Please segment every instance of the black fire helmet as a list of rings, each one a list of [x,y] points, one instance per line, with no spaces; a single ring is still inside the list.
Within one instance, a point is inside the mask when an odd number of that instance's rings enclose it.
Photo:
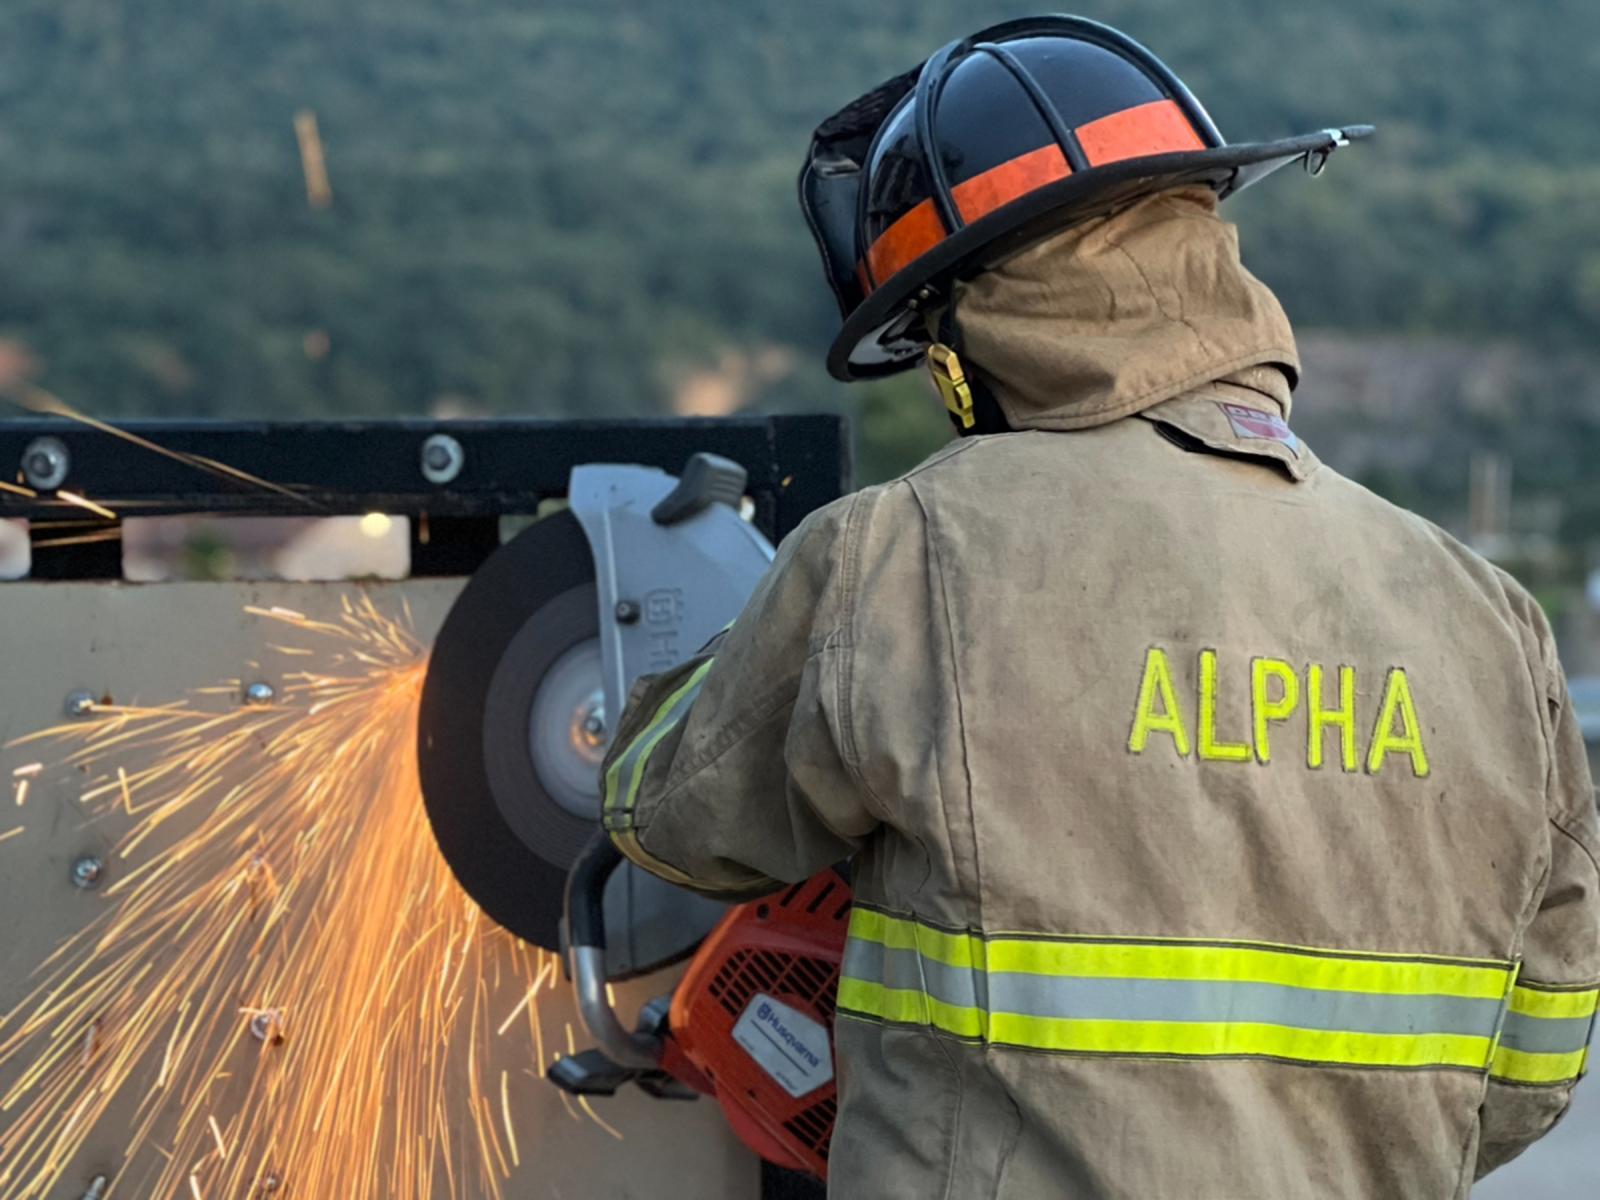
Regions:
[[[1335,128],[1278,141],[1228,144],[1198,100],[1156,55],[1114,28],[1076,16],[1041,16],[1002,23],[947,45],[918,68],[890,80],[847,106],[817,127],[800,180],[800,199],[844,319],[826,362],[833,377],[849,381],[893,374],[921,361],[930,344],[918,311],[944,302],[954,281],[970,277],[1069,224],[1114,211],[1142,195],[1185,185],[1207,185],[1223,199],[1298,160],[1317,175],[1335,149],[1373,133],[1371,125]]]

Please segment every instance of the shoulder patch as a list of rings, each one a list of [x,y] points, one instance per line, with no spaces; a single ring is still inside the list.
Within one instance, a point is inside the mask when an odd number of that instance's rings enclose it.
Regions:
[[[1298,457],[1299,451],[1299,440],[1281,416],[1242,405],[1218,401],[1218,406],[1226,417],[1235,435],[1240,438],[1272,441],[1282,444]]]
[[[1156,426],[1167,438],[1188,451],[1200,451],[1267,462],[1277,465],[1293,481],[1305,481],[1315,474],[1320,465],[1313,451],[1295,435],[1280,412],[1259,408],[1245,399],[1233,400],[1232,391],[1244,392],[1222,383],[1157,404],[1138,415]]]

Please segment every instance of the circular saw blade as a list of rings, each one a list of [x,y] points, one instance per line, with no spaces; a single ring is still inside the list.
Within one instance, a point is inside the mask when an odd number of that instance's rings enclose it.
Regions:
[[[518,936],[543,948],[558,949],[566,870],[595,827],[598,811],[598,764],[604,733],[594,727],[599,678],[597,603],[591,550],[575,517],[563,512],[538,522],[493,553],[469,580],[438,633],[427,670],[419,711],[418,766],[426,811],[440,850],[460,883],[491,918]],[[593,764],[593,812],[585,812],[588,795],[583,778],[585,762]],[[541,756],[567,754],[560,762],[535,763],[535,746]]]

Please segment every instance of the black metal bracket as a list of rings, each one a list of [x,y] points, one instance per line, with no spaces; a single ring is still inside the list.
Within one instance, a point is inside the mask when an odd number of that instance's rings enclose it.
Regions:
[[[86,498],[123,518],[201,513],[222,516],[336,516],[377,512],[412,518],[412,575],[466,575],[498,545],[500,516],[535,513],[544,502],[564,497],[572,467],[591,462],[635,463],[678,473],[696,452],[716,454],[745,468],[756,525],[776,542],[807,514],[850,488],[853,465],[845,420],[828,414],[787,416],[620,421],[506,420],[443,421],[408,419],[361,422],[219,422],[133,421],[122,429],[177,456],[168,456],[73,421],[33,418],[0,422],[0,478],[26,485],[25,455],[40,436],[58,438],[70,461],[60,487],[32,497],[0,487],[0,516],[29,519],[34,549],[33,579],[120,579],[120,544],[114,540],[79,540],[80,533],[114,530],[117,524],[59,496],[61,491]],[[273,484],[272,488],[250,484],[239,475],[205,469],[206,462]]]

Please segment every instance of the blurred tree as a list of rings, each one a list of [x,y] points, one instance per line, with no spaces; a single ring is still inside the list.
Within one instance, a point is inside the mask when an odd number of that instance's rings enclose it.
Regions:
[[[951,440],[954,430],[931,383],[921,371],[863,385],[859,389],[859,405],[853,415],[857,439],[857,475],[860,483],[878,483],[904,473]]]
[[[637,413],[658,410],[671,395],[660,364],[775,343],[797,346],[802,367],[773,390],[833,395],[816,361],[834,322],[792,194],[809,129],[837,105],[951,37],[1014,11],[997,0],[892,0],[866,9],[843,1],[718,0],[646,10],[629,0],[527,6],[507,0],[251,0],[198,10],[184,0],[8,0],[0,19],[0,332],[44,360],[46,385],[97,412],[331,414],[423,411],[444,392],[501,412]],[[1305,323],[1585,342],[1600,314],[1600,174],[1599,77],[1600,5],[1570,0],[1516,6],[1482,0],[1352,0],[1339,6],[1247,0],[1105,0],[1095,12],[1156,44],[1237,136],[1267,136],[1367,117],[1381,123],[1381,142],[1345,157],[1319,186],[1279,184],[1241,203],[1253,259]],[[308,207],[294,118],[316,112],[334,198],[326,211]],[[306,355],[309,331],[326,333],[327,353]]]
[[[190,0],[7,0],[0,10],[0,330],[10,360],[71,402],[100,414],[330,416],[425,412],[439,403],[485,412],[630,416],[665,411],[685,373],[782,351],[792,367],[750,377],[750,404],[860,410],[864,477],[885,476],[914,461],[945,436],[939,409],[914,383],[883,384],[849,396],[819,365],[837,320],[794,201],[794,178],[813,125],[841,104],[950,38],[1017,11],[999,0],[719,1],[645,7],[634,0],[336,0],[242,0],[199,8]],[[1234,138],[1266,137],[1363,119],[1380,125],[1378,142],[1340,156],[1324,181],[1279,180],[1234,203],[1249,258],[1304,327],[1518,342],[1559,360],[1592,346],[1600,311],[1599,7],[1590,0],[1348,0],[1338,5],[1277,0],[1102,0],[1094,12],[1151,43],[1190,82]],[[1523,485],[1591,495],[1600,436],[1593,364],[1520,384],[1518,402],[1546,399],[1548,434],[1515,412],[1488,418],[1477,434],[1503,441]],[[1404,480],[1408,498],[1437,515],[1453,504],[1466,475],[1458,459],[1440,454]],[[316,113],[333,199],[326,210],[309,206],[294,118]],[[1562,537],[1600,536],[1594,500],[1573,506]]]

